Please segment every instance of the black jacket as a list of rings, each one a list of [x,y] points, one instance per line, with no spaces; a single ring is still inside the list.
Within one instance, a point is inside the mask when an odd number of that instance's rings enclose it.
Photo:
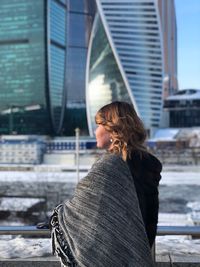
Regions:
[[[158,187],[161,176],[162,165],[158,159],[150,153],[146,152],[134,152],[131,156],[127,161],[130,170],[134,181],[141,211],[145,226],[150,245],[151,247],[155,241],[158,219],[158,211],[159,207],[158,192]]]

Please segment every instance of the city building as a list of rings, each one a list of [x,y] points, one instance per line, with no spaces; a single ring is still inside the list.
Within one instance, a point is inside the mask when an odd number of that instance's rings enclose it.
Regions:
[[[164,52],[163,50],[164,58],[163,62],[164,66],[164,80],[163,97],[164,99],[170,95],[172,95],[176,93],[178,89],[177,66],[177,32],[176,17],[174,4],[174,0],[159,0],[158,3],[161,20],[163,39],[163,46]]]
[[[177,87],[176,78],[177,71],[176,60],[176,26],[174,5],[174,1],[135,0],[131,1],[107,0],[96,1],[97,9],[90,40],[87,63],[86,92],[87,114],[90,135],[93,136],[95,125],[94,116],[96,112],[101,106],[116,100],[120,100],[127,101],[133,104],[138,114],[143,121],[146,128],[150,134],[160,125],[163,108],[164,88],[167,80],[168,89],[174,87],[174,91]]]
[[[59,134],[62,128],[65,108],[66,96],[66,70],[67,6],[65,2],[60,0],[43,1],[32,1],[20,0],[10,1],[2,0],[0,3],[0,97],[0,134],[14,133],[21,134]]]
[[[81,131],[81,135],[89,136],[88,127],[86,113],[86,104],[85,95],[86,79],[85,81],[86,73],[86,66],[87,54],[91,31],[96,10],[95,0],[67,0],[68,6],[68,11],[67,15],[68,19],[67,46],[67,57],[66,80],[66,111],[63,126],[63,134],[69,136],[75,136],[75,129],[78,127]]]
[[[43,155],[45,151],[45,141],[46,140],[41,137],[37,136],[22,136],[2,135],[0,138],[0,164],[32,164],[41,164],[43,160]]]
[[[184,127],[200,127],[200,89],[184,89],[186,90],[181,90],[179,91],[174,95],[167,97],[164,103],[164,107],[167,112],[169,112],[169,127],[183,128]]]
[[[95,126],[94,115],[101,106],[116,100],[126,101],[132,103],[145,125],[146,129],[150,132],[159,127],[163,108],[163,98],[171,89],[176,90],[177,86],[176,76],[177,72],[176,59],[176,26],[174,6],[174,0],[134,0],[130,1],[108,0],[48,0],[33,1],[19,0],[11,1],[1,0],[0,5],[0,74],[0,134],[22,134],[65,135],[69,136],[75,134],[74,130],[79,126],[81,135],[88,135],[93,136]]]

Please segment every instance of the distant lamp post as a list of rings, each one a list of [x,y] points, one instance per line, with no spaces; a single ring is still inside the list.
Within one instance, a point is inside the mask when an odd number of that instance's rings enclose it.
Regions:
[[[76,170],[77,178],[77,182],[79,182],[79,143],[80,133],[80,129],[78,128],[75,129],[76,143]]]

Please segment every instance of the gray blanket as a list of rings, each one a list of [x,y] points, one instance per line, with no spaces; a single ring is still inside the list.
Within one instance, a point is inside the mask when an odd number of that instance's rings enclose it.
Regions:
[[[149,267],[153,266],[150,249],[140,211],[133,180],[127,165],[119,156],[111,154],[106,154],[95,163],[86,177],[81,180],[78,184],[72,199],[57,207],[54,212],[51,223],[52,225],[52,236],[53,250],[60,258],[62,263],[66,266],[95,267]]]

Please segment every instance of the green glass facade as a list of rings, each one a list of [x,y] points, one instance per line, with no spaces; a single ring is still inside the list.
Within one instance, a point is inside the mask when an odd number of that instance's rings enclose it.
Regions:
[[[0,90],[0,131],[5,134],[14,132],[23,134],[36,131],[40,133],[40,121],[44,120],[49,121],[45,93],[45,42],[44,35],[45,31],[44,10],[44,1],[10,1],[2,0],[0,4]],[[47,122],[47,128],[50,132],[50,126]]]
[[[19,134],[59,134],[61,127],[65,109],[65,93],[66,39],[66,26],[67,8],[65,1],[53,0],[41,0],[37,1],[17,0],[13,1],[2,0],[0,3],[0,97],[0,134],[16,133]]]
[[[37,0],[33,1],[29,0],[2,0],[0,3],[0,134],[7,134],[11,133],[22,134],[74,135],[74,129],[80,126],[82,134],[87,135],[88,129],[86,116],[85,83],[85,75],[87,52],[91,29],[95,11],[95,1],[87,0]]]

